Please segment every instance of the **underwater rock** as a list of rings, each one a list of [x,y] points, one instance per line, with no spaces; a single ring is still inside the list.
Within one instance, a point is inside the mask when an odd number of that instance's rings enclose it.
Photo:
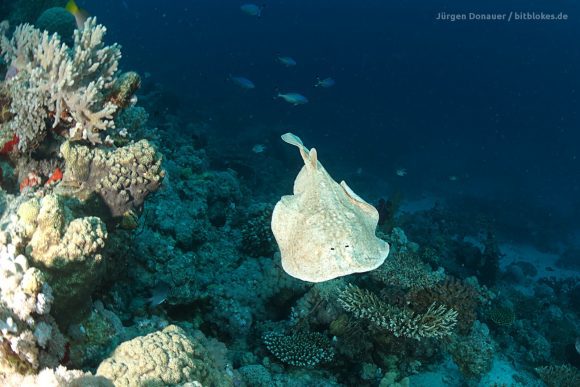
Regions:
[[[381,265],[389,254],[389,244],[374,235],[379,219],[378,211],[352,191],[344,181],[339,184],[334,181],[317,159],[316,149],[308,150],[297,136],[287,133],[281,137],[285,142],[298,147],[305,164],[294,182],[294,194],[283,196],[274,208],[271,225],[281,253],[283,269],[290,275],[304,281],[321,282],[345,275],[370,271]]]

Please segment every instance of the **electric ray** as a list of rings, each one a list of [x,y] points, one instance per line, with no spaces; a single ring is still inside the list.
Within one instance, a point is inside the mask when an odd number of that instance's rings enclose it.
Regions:
[[[282,136],[282,140],[298,147],[305,164],[294,181],[294,194],[283,196],[274,208],[271,225],[273,232],[281,253],[282,266],[289,275],[305,281],[321,282],[349,274],[374,270],[384,262],[389,252],[389,244],[375,236],[375,232],[379,218],[378,211],[352,191],[344,181],[339,184],[333,180],[318,160],[316,149],[308,150],[297,135],[288,132]]]

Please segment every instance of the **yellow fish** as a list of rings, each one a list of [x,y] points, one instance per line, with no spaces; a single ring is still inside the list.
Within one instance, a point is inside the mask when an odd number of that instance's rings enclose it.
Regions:
[[[75,18],[78,30],[83,28],[86,21],[89,16],[88,12],[86,10],[79,8],[74,0],[69,0],[65,7],[66,10],[72,14]]]

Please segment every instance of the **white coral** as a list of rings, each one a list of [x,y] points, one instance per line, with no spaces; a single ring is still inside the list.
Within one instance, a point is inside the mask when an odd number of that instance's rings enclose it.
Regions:
[[[51,361],[52,352],[56,353],[60,351],[60,347],[54,345],[54,341],[60,334],[51,317],[47,315],[53,300],[52,292],[50,286],[43,282],[43,274],[37,269],[29,266],[27,259],[24,255],[16,255],[16,248],[12,244],[5,245],[0,243],[0,342],[7,343],[11,351],[10,355],[17,355],[19,359],[34,370],[44,363],[41,356]],[[6,367],[6,353],[7,349],[0,349],[0,368]],[[54,361],[46,363],[52,365]]]
[[[23,151],[32,147],[41,140],[46,131],[45,121],[50,111],[54,128],[65,118],[74,121],[74,127],[79,130],[75,133],[77,139],[87,139],[93,143],[101,143],[99,133],[114,126],[113,115],[117,107],[110,102],[104,101],[104,96],[113,85],[121,54],[119,45],[105,46],[103,39],[107,28],[96,23],[96,19],[89,18],[84,29],[75,31],[74,45],[71,49],[62,42],[57,34],[50,35],[27,24],[17,27],[11,40],[2,37],[1,46],[6,62],[18,70],[18,75],[8,80],[13,102],[10,110],[16,115],[10,125],[20,139],[19,148]]]

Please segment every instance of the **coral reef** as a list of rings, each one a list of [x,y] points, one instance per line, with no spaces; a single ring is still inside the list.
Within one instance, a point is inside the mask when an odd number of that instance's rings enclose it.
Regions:
[[[447,277],[443,282],[435,284],[431,287],[427,287],[413,291],[407,296],[412,306],[420,311],[426,309],[434,302],[451,308],[457,312],[457,327],[460,333],[466,333],[470,331],[472,325],[476,318],[476,309],[479,303],[478,294],[474,288],[463,281],[460,281],[451,277]]]
[[[423,261],[418,254],[408,251],[403,252],[396,251],[377,269],[371,273],[372,276],[385,284],[405,289],[411,289],[430,288],[445,278],[445,274],[442,270],[434,271],[426,264]]]
[[[488,312],[488,316],[493,323],[499,326],[508,326],[512,324],[515,320],[515,316],[513,308],[505,305],[493,305]]]

